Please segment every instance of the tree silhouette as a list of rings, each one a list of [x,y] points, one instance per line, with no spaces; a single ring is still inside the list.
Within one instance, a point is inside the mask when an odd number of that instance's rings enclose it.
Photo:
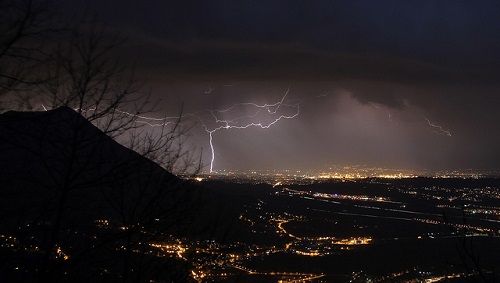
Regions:
[[[195,175],[201,168],[201,159],[196,159],[192,148],[186,148],[184,141],[193,123],[183,118],[182,109],[176,118],[157,121],[158,126],[153,130],[141,122],[140,118],[155,110],[148,93],[142,91],[143,84],[134,79],[133,72],[127,71],[112,55],[122,42],[97,24],[89,22],[71,28],[45,25],[48,21],[47,2],[27,1],[3,1],[1,11],[9,18],[2,18],[2,30],[10,30],[1,36],[0,71],[3,105],[8,105],[9,94],[19,98],[16,108],[28,110],[42,107],[51,111],[29,112],[7,112],[0,116],[0,184],[2,188],[0,195],[2,232],[15,238],[15,247],[3,253],[2,273],[14,280],[36,280],[40,282],[97,281],[145,282],[159,278],[177,281],[188,281],[187,270],[189,263],[166,257],[158,257],[150,243],[163,240],[182,233],[189,225],[197,207],[197,194],[193,186],[168,172],[185,175]],[[42,33],[56,30],[59,43],[45,50],[34,38]],[[23,64],[15,64],[20,59]]]
[[[61,25],[56,24],[57,17],[49,0],[0,0],[0,95],[20,91],[26,91],[34,87],[39,83],[45,81],[48,77],[43,73],[39,72],[38,68],[47,62],[47,54],[49,47],[50,36],[65,28]],[[1,104],[0,107],[6,107]]]

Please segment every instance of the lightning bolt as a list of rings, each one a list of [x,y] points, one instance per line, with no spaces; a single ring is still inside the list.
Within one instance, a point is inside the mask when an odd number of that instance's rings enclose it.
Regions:
[[[210,86],[209,85],[208,90],[204,91],[205,94],[209,94],[213,92],[212,91],[216,90]]]
[[[427,124],[429,126],[433,128],[433,132],[439,135],[445,135],[450,137],[452,136],[450,131],[446,130],[441,126],[434,123],[424,116],[422,116]],[[369,105],[376,109],[380,111],[385,111],[387,115],[389,120],[392,121],[392,117],[391,113],[387,108],[387,107],[382,106],[379,104],[371,102],[368,102]],[[422,120],[421,122],[411,123],[414,124],[420,124],[424,122]]]
[[[430,126],[438,130],[439,131],[433,131],[436,133],[440,135],[446,135],[450,137],[452,136],[450,132],[442,128],[442,126],[432,123],[429,119],[424,116],[423,118],[425,119],[429,126]]]
[[[236,82],[232,83],[224,84],[223,86],[227,87],[231,87],[235,85],[242,83],[240,82]]]
[[[186,117],[196,115],[194,114],[188,114],[180,116],[169,116],[158,118],[148,116],[140,115],[135,114],[115,108],[116,109],[112,109],[117,112],[128,116],[138,118],[134,122],[136,123],[145,124],[151,127],[161,127],[170,125],[178,123],[179,119],[185,118]],[[82,109],[78,108],[72,108],[76,111],[87,112],[96,111],[97,109],[95,106],[94,107]],[[40,104],[44,111],[48,111],[48,108],[44,104]]]
[[[378,110],[383,111],[385,110],[386,113],[388,117],[389,122],[390,121],[392,121],[392,115],[390,111],[385,107],[383,108],[378,104],[372,102],[368,102],[369,105]]]
[[[213,171],[215,159],[215,149],[213,141],[213,135],[218,131],[232,129],[246,129],[252,127],[267,129],[284,119],[292,119],[298,116],[300,112],[300,105],[303,101],[299,100],[294,103],[285,103],[286,99],[290,90],[290,85],[286,92],[278,102],[271,104],[260,104],[249,102],[239,103],[235,104],[228,108],[220,110],[208,110],[216,125],[219,125],[210,129],[205,122],[201,121],[205,130],[209,135],[209,139],[211,151],[210,173],[214,172]],[[232,116],[240,106],[241,107],[253,109],[250,113],[234,117],[230,119],[222,118],[222,114],[226,114],[226,116]],[[266,115],[271,119],[267,122],[258,122],[252,120],[258,118],[263,115]],[[278,113],[279,110],[285,107],[291,109],[292,113],[288,114]]]

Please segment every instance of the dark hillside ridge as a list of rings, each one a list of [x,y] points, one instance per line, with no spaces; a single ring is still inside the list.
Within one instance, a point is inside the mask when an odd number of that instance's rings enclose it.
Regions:
[[[16,163],[24,161],[22,157],[50,160],[49,165],[57,166],[65,158],[72,157],[66,162],[73,162],[80,167],[93,167],[85,163],[94,163],[93,168],[99,161],[106,163],[108,167],[119,165],[125,161],[143,165],[148,164],[149,168],[162,174],[165,178],[174,179],[177,178],[148,159],[121,145],[109,137],[75,111],[67,107],[62,107],[54,110],[39,112],[18,112],[10,111],[0,115],[0,142],[3,160]],[[12,167],[12,163],[1,162],[1,167]]]

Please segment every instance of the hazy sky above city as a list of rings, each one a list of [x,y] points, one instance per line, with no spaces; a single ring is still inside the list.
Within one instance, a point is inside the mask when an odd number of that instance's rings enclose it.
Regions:
[[[135,66],[138,78],[145,79],[155,98],[159,98],[166,114],[175,114],[184,102],[185,113],[197,113],[198,124],[193,130],[190,142],[203,152],[204,163],[209,165],[211,157],[208,131],[213,130],[212,136],[215,153],[214,170],[247,169],[320,169],[335,165],[362,165],[413,169],[500,168],[500,92],[500,5],[497,1],[166,1],[97,0],[93,1],[62,1],[62,11],[69,15],[85,10],[96,11],[100,20],[113,30],[129,39],[117,54],[123,61]],[[294,119],[282,119],[265,130],[255,125],[245,129],[215,129],[225,123],[217,123],[208,110],[223,110],[239,103],[275,104],[281,101],[286,92],[282,107],[268,108],[254,116],[257,107],[247,104],[224,113],[215,112],[219,119],[231,120],[237,125],[256,123],[267,125],[281,115]],[[233,121],[246,115],[253,116]]]

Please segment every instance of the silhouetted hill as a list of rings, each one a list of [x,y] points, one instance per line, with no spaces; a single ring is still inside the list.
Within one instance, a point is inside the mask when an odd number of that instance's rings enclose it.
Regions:
[[[131,162],[136,166],[144,166],[146,163],[150,170],[158,171],[158,173],[169,179],[177,178],[149,160],[124,147],[109,137],[76,112],[68,107],[62,107],[54,110],[41,112],[17,112],[11,111],[0,115],[0,141],[2,148],[2,161],[9,161],[1,163],[4,168],[6,164],[12,170],[13,163],[27,162],[26,156],[33,162],[35,166],[46,167],[53,169],[63,165],[77,166],[78,170],[84,167],[95,167],[88,163],[98,164],[100,162],[106,164],[107,171],[119,164],[121,168],[124,161]],[[61,164],[63,159],[67,159],[68,164]],[[100,170],[99,175],[108,172]]]
[[[0,116],[0,224],[0,234],[11,235],[19,246],[14,256],[0,259],[3,262],[11,262],[5,266],[0,266],[0,270],[20,263],[29,274],[33,274],[33,270],[47,269],[47,273],[65,272],[79,270],[77,277],[84,272],[89,278],[103,266],[113,269],[113,260],[119,259],[117,246],[127,247],[146,242],[164,233],[181,230],[181,226],[189,222],[186,218],[193,204],[192,190],[184,182],[155,163],[116,142],[75,111],[66,107],[42,112],[6,112]],[[51,268],[55,263],[53,249],[57,246],[71,256],[64,264],[72,268]],[[131,265],[132,260],[128,258],[119,264]],[[30,251],[20,256],[19,249]]]

